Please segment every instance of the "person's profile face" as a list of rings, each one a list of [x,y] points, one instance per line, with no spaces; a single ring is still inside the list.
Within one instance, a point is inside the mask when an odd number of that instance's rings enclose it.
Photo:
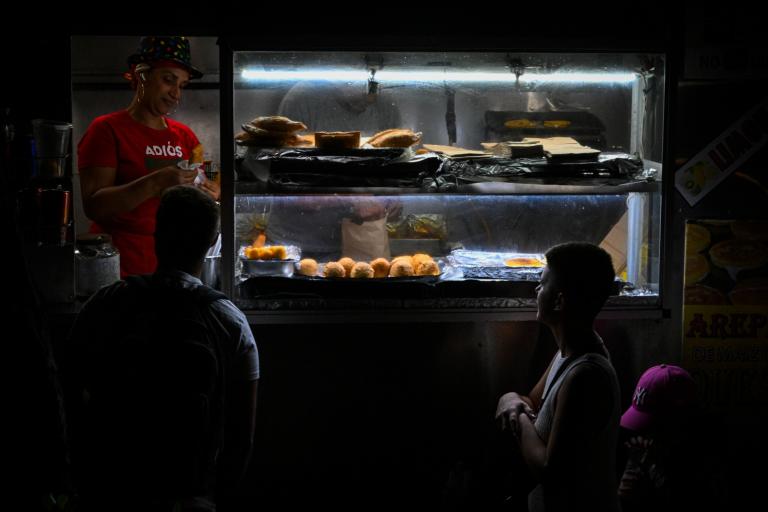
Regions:
[[[541,283],[536,287],[537,297],[537,320],[546,324],[551,324],[554,318],[558,297],[558,293],[555,287],[554,277],[548,267],[545,267],[541,275]]]
[[[170,67],[152,68],[150,71],[145,73],[146,79],[144,83],[145,89],[145,101],[150,109],[158,115],[166,115],[176,110],[181,100],[182,91],[189,83],[189,74],[186,70]]]

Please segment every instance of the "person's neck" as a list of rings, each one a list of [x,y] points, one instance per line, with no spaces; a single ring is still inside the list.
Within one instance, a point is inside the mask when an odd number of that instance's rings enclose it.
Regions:
[[[159,272],[168,271],[180,271],[188,274],[196,278],[200,279],[202,272],[202,261],[194,263],[188,264],[175,264],[173,267],[160,265],[159,263],[157,271]]]
[[[126,110],[131,117],[136,121],[144,125],[154,129],[164,129],[168,127],[165,119],[162,115],[157,115],[153,113],[138,101],[136,97]]]
[[[564,320],[556,324],[551,327],[556,343],[561,353],[564,357],[568,357],[585,353],[591,351],[602,342],[598,334],[595,332],[592,321],[568,321]]]

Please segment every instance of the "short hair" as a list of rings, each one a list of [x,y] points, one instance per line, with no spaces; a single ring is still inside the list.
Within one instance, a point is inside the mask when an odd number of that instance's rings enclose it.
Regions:
[[[612,291],[615,278],[615,273],[611,257],[604,249],[590,243],[580,242],[569,242],[553,246],[546,253],[547,266],[556,286],[564,295],[569,302],[571,308],[575,308],[580,313],[596,316]]]
[[[158,263],[163,266],[173,266],[192,263],[203,259],[218,233],[220,212],[217,203],[207,194],[192,186],[182,185],[168,188],[162,195],[156,216],[155,247]]]

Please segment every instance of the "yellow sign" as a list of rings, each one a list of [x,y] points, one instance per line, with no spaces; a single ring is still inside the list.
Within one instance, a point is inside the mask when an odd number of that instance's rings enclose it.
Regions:
[[[731,410],[768,404],[768,221],[736,221],[698,220],[688,222],[686,229],[686,259],[683,316],[683,363],[698,382],[703,403],[712,410]]]

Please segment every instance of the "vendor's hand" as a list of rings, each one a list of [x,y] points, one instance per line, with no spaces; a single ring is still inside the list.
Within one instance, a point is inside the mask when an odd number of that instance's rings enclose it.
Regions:
[[[402,214],[403,208],[403,202],[399,200],[388,200],[385,205],[387,218],[390,220],[396,220],[400,218]]]
[[[495,417],[503,431],[510,431],[515,434],[519,431],[518,418],[518,414],[525,414],[532,418],[534,413],[528,404],[515,392],[510,392],[505,394],[500,398],[498,403]]]
[[[362,221],[363,222],[377,220],[384,218],[387,212],[385,206],[382,202],[374,200],[361,200],[354,203],[352,210],[353,219]]]
[[[165,190],[171,187],[179,185],[189,185],[193,183],[197,175],[197,170],[192,170],[188,171],[180,169],[174,165],[159,169],[152,174],[158,197]]]
[[[200,183],[199,188],[215,200],[218,201],[220,197],[220,188],[219,184],[211,180],[207,179]]]

